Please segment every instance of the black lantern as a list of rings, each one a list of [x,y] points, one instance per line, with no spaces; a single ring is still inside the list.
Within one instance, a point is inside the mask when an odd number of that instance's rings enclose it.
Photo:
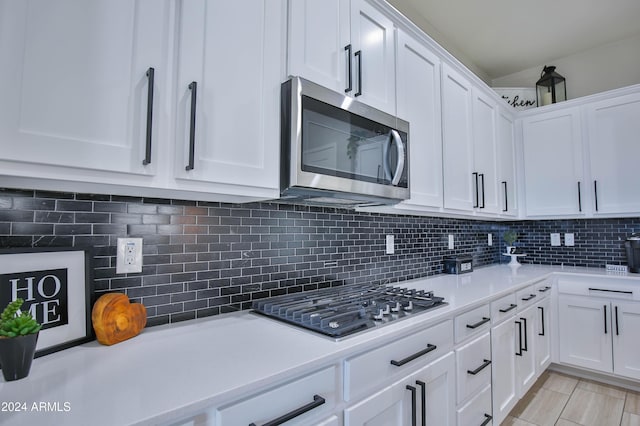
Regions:
[[[541,75],[541,77],[536,84],[537,105],[542,106],[566,100],[566,85],[565,78],[556,72],[555,71],[556,66],[544,66]]]

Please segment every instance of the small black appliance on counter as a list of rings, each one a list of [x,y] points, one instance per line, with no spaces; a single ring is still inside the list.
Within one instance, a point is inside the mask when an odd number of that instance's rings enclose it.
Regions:
[[[465,273],[472,272],[473,269],[472,264],[472,256],[445,256],[443,259],[443,272],[450,274],[460,274]]]
[[[640,233],[634,233],[625,241],[625,245],[627,258],[628,268],[629,272],[634,273],[640,273]]]

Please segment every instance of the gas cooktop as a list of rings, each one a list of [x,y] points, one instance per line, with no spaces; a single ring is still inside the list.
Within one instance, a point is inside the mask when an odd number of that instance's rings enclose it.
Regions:
[[[252,306],[255,312],[335,338],[339,338],[388,323],[438,307],[447,305],[443,298],[434,296],[432,291],[428,291],[378,285],[363,285],[357,284],[273,297],[254,302]]]

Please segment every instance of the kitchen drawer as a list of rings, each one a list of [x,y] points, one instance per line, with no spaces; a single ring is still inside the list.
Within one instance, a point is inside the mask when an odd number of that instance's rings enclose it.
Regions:
[[[547,297],[551,292],[552,287],[551,286],[551,280],[547,279],[534,284],[535,293],[538,294],[538,299],[540,298]]]
[[[478,395],[457,411],[457,424],[462,426],[471,425],[479,425],[488,426],[493,425],[492,419],[491,390],[491,386],[489,385],[478,394]]]
[[[487,332],[478,338],[456,350],[457,386],[457,403],[459,404],[478,392],[491,383],[491,345],[490,334]]]
[[[309,425],[327,418],[333,412],[336,405],[337,397],[336,367],[332,366],[275,388],[258,394],[231,405],[218,409],[216,426],[226,426],[247,425],[254,423],[259,425],[273,420],[299,409],[307,408],[308,410],[287,422],[287,425]],[[324,399],[324,404],[319,398]]]
[[[514,315],[517,309],[516,296],[514,292],[501,298],[491,302],[491,314],[492,324],[495,325]]]
[[[459,315],[455,317],[455,342],[458,343],[470,336],[478,334],[489,329],[490,327],[490,307],[488,303],[472,310]]]
[[[345,360],[345,375],[344,394],[345,402],[364,394],[368,394],[376,388],[388,383],[394,375],[410,373],[414,369],[425,365],[445,354],[453,348],[453,336],[451,319],[387,344],[383,346],[360,355]]]
[[[535,284],[527,287],[516,292],[516,302],[518,306],[517,311],[521,311],[532,305],[542,298],[542,296],[538,294]]]
[[[562,275],[557,278],[558,293],[588,296],[593,296],[609,298],[635,300],[640,300],[640,287],[637,280],[633,280],[618,278],[596,277],[576,276],[570,275],[566,276]]]

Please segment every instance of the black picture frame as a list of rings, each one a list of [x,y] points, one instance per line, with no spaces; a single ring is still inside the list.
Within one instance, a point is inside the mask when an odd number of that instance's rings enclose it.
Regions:
[[[65,320],[58,324],[54,321],[45,321],[39,335],[35,358],[47,355],[91,341],[95,339],[91,318],[91,311],[95,295],[92,262],[93,256],[90,248],[44,247],[42,248],[18,248],[0,249],[0,310],[16,296],[25,299],[25,305],[49,319],[55,314],[66,315]],[[65,299],[52,299],[64,290]],[[21,296],[32,297],[29,301]],[[59,288],[59,293],[53,293]],[[57,313],[55,307],[60,307]]]

